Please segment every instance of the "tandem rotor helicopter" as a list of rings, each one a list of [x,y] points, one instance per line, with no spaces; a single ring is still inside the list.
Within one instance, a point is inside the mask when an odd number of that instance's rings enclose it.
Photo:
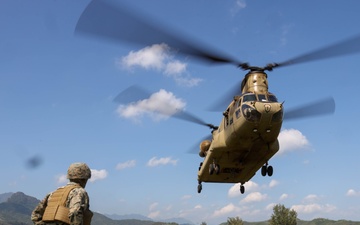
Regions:
[[[198,172],[198,193],[202,192],[202,182],[231,183],[240,183],[240,193],[245,193],[245,185],[260,169],[262,176],[272,176],[274,168],[267,163],[280,149],[278,137],[284,120],[335,113],[335,103],[333,98],[324,99],[293,110],[284,112],[283,103],[279,102],[274,94],[269,91],[267,76],[267,71],[271,71],[276,68],[305,62],[359,52],[360,48],[360,36],[355,37],[299,56],[280,63],[272,63],[263,67],[253,66],[234,59],[212,48],[181,36],[169,29],[162,28],[156,23],[151,23],[149,19],[142,17],[126,8],[111,4],[107,1],[95,0],[89,4],[80,17],[75,30],[75,34],[87,35],[115,41],[121,41],[135,44],[148,45],[165,43],[178,53],[192,56],[198,59],[213,63],[226,64],[232,64],[247,72],[235,91],[226,99],[222,102],[230,102],[223,112],[223,116],[219,126],[212,125],[193,115],[184,111],[177,112],[174,117],[207,126],[212,130],[210,138],[201,142],[199,156],[205,159],[200,164]],[[135,90],[130,88],[119,95],[115,100],[120,102]]]

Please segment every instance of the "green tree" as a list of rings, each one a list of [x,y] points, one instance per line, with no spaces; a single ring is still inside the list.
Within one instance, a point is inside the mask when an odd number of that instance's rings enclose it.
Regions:
[[[227,220],[227,225],[244,225],[244,224],[243,220],[238,217],[229,217]]]
[[[273,213],[270,220],[269,221],[269,225],[296,225],[297,223],[297,212],[294,210],[293,209],[291,210],[283,205],[279,204],[278,204],[273,207]]]
[[[207,225],[207,223],[203,221],[200,225]]]

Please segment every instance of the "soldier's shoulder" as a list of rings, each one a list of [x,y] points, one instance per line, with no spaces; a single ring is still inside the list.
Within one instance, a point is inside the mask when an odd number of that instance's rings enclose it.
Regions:
[[[77,195],[87,195],[87,193],[85,189],[81,187],[77,187],[73,188],[70,192],[69,195],[74,195],[72,196]]]

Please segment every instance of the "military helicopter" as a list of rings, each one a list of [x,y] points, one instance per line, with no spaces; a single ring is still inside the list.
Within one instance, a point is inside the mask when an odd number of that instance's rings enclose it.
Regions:
[[[360,48],[360,35],[326,47],[310,52],[280,63],[272,63],[262,67],[252,66],[247,63],[236,60],[221,52],[194,40],[183,37],[178,33],[165,28],[157,23],[151,23],[152,19],[145,18],[125,7],[121,7],[102,0],[94,0],[89,4],[80,17],[75,30],[76,34],[88,35],[115,41],[129,42],[135,44],[148,45],[160,43],[166,43],[180,54],[193,56],[198,59],[213,63],[232,64],[248,72],[238,86],[230,89],[231,94],[221,100],[221,102],[230,102],[225,109],[220,125],[216,126],[205,122],[201,119],[185,111],[181,111],[172,116],[177,118],[197,123],[212,128],[210,139],[201,142],[199,155],[205,159],[199,165],[197,193],[202,192],[202,182],[235,183],[240,183],[240,192],[245,193],[245,185],[255,174],[260,169],[263,176],[272,176],[274,168],[267,163],[280,149],[278,138],[284,119],[294,119],[303,117],[330,114],[335,111],[335,103],[333,97],[311,103],[296,109],[284,112],[284,104],[279,102],[274,94],[269,91],[266,71],[271,71],[276,68],[321,59],[359,52]],[[114,101],[121,102],[134,93],[132,88],[121,93]]]

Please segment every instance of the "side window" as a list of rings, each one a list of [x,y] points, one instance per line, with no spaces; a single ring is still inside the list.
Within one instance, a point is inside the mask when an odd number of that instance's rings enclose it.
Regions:
[[[236,102],[235,107],[236,109],[240,107],[241,106],[242,98],[239,98]]]
[[[229,122],[229,107],[227,110],[223,112],[224,120],[224,127],[226,128],[228,126]]]

